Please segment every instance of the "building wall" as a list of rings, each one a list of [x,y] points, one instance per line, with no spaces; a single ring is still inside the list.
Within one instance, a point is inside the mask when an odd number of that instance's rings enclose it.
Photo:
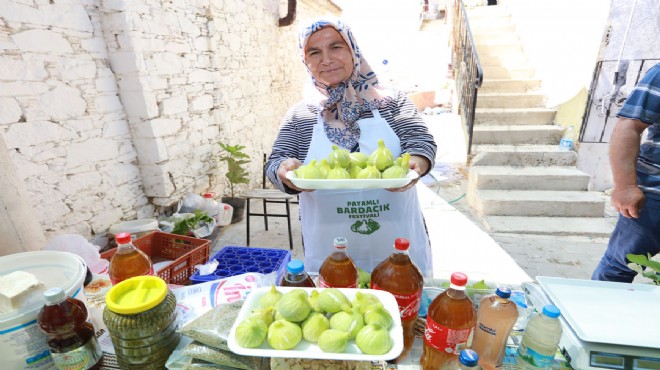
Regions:
[[[278,19],[285,15],[287,2],[283,0],[256,0],[234,1],[212,0],[73,0],[61,1],[4,0],[0,11],[0,131],[18,179],[24,183],[28,196],[46,236],[73,232],[89,238],[104,234],[110,226],[121,221],[155,216],[173,205],[188,192],[214,191],[221,195],[226,189],[222,165],[217,163],[218,141],[244,145],[253,159],[250,168],[254,185],[261,181],[261,154],[269,151],[284,113],[300,96],[300,88],[305,76],[297,51],[296,34],[298,21],[287,27],[278,27]],[[323,13],[339,14],[339,9],[330,1],[298,0],[297,20]]]

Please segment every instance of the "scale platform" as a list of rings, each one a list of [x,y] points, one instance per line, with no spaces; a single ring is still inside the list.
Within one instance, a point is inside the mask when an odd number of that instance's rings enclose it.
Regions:
[[[564,329],[559,347],[574,369],[596,370],[609,369],[632,370],[660,370],[660,287],[648,284],[634,284],[537,276],[538,284],[523,283],[522,287],[533,306],[539,310],[543,305],[553,304],[561,310],[561,320]]]

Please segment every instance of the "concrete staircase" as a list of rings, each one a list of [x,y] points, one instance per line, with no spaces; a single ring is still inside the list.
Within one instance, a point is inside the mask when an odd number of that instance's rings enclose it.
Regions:
[[[484,71],[484,82],[478,92],[472,150],[466,199],[491,233],[609,236],[616,220],[604,218],[606,197],[601,193],[589,191],[590,177],[576,168],[577,154],[573,151],[562,151],[557,147],[565,129],[554,124],[556,111],[544,107],[545,96],[538,92],[542,82],[534,77],[534,68],[529,65],[506,7],[500,6],[483,6],[468,9],[469,21],[481,65]]]

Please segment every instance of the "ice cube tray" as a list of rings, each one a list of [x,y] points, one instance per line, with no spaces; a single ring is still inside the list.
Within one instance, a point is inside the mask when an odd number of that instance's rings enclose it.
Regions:
[[[291,255],[289,251],[280,249],[270,248],[257,248],[234,246],[225,246],[212,258],[219,262],[217,269],[213,274],[207,275],[199,275],[199,271],[196,271],[190,279],[193,284],[216,280],[249,272],[253,272],[265,274],[271,273],[276,270],[278,283],[286,268],[286,264],[290,261]]]

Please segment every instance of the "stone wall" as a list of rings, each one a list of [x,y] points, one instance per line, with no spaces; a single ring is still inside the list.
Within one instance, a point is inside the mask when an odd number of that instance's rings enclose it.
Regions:
[[[188,192],[225,191],[223,168],[216,160],[219,141],[245,145],[253,160],[250,166],[253,185],[261,185],[261,154],[269,152],[284,112],[300,97],[300,88],[305,75],[298,54],[295,36],[298,20],[292,26],[278,27],[278,19],[286,14],[286,1],[274,0],[222,1],[218,0],[4,0],[0,13],[0,139],[4,140],[17,176],[24,185],[46,236],[73,232],[89,238],[105,233],[109,227],[121,221],[156,216]],[[323,13],[338,14],[339,10],[331,1],[298,0],[297,20]]]

